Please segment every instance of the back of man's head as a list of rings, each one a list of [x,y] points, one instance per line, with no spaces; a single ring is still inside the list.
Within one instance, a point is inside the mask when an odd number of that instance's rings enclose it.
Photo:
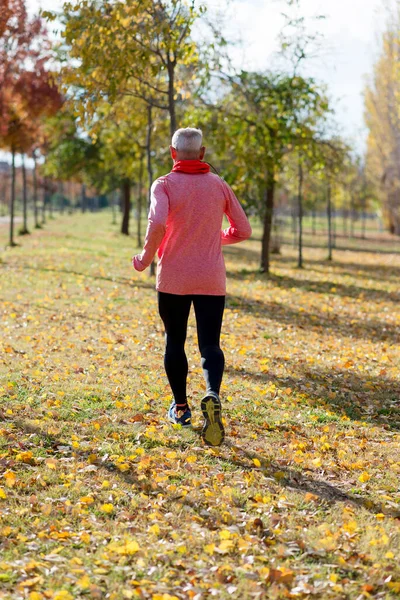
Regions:
[[[185,160],[198,159],[202,148],[202,130],[188,127],[179,129],[173,134],[171,145],[177,152],[179,159]]]

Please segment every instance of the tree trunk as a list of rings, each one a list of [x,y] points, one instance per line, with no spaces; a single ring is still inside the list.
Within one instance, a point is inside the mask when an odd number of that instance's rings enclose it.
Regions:
[[[54,218],[53,211],[53,193],[49,194],[48,196],[48,198],[47,202],[49,209],[49,218],[52,219]],[[52,188],[51,191],[52,192]]]
[[[37,230],[40,226],[38,220],[38,197],[37,174],[37,165],[36,158],[37,157],[33,156],[34,165],[33,172],[33,202],[34,222],[34,226]]]
[[[336,249],[336,227],[337,223],[336,218],[336,209],[334,203],[333,204],[331,200],[331,204],[332,224],[332,247]]]
[[[328,231],[328,260],[331,261],[332,259],[332,215],[331,192],[331,185],[329,181],[327,189],[327,209]]]
[[[86,185],[85,184],[81,184],[81,211],[82,213],[86,212],[87,206],[86,187]]]
[[[367,204],[367,186],[365,172],[364,170],[363,175],[362,197],[362,230],[361,235],[362,239],[366,239],[366,220],[367,214],[366,216]]]
[[[27,226],[27,184],[26,171],[25,160],[25,156],[26,155],[22,154],[22,179],[23,187],[22,185],[23,199],[23,225],[20,231],[20,235],[25,235],[30,233]]]
[[[60,201],[59,208],[61,214],[64,214],[65,205],[64,204],[64,184],[61,180],[58,185],[58,189]]]
[[[122,194],[123,204],[123,215],[121,229],[121,233],[125,235],[129,235],[129,225],[131,202],[130,194],[131,186],[130,179],[126,177],[123,181],[121,190]]]
[[[144,160],[145,157],[143,151],[140,157],[139,180],[138,186],[137,209],[137,246],[140,248],[142,245],[141,224],[142,212],[142,200],[143,182]]]
[[[262,245],[261,252],[260,271],[269,275],[270,263],[270,254],[269,256],[270,246],[271,231],[274,203],[275,183],[273,177],[269,176],[264,195],[264,213],[263,226]]]
[[[315,236],[316,236],[316,208],[314,204],[312,211],[312,235]]]
[[[353,238],[354,238],[354,233],[355,213],[355,207],[354,196],[352,193],[351,200],[351,206],[350,210],[351,214],[350,227],[350,237]]]
[[[366,237],[366,199],[367,198],[363,197],[362,214],[362,226],[361,235],[362,239],[365,239]]]
[[[12,158],[11,181],[11,187],[10,210],[10,219],[9,242],[9,246],[13,247],[17,245],[14,240],[14,223],[15,201],[15,187],[16,181],[15,158],[15,150],[16,149],[12,148]]]
[[[47,185],[47,180],[48,179],[44,178],[43,183],[43,189],[42,208],[42,214],[41,225],[44,225],[46,222],[46,211],[47,193],[46,189]]]
[[[152,121],[152,108],[149,104],[148,109],[147,137],[146,143],[147,159],[148,185],[149,185],[148,194],[148,208],[150,211],[151,197],[151,188],[153,180],[152,159],[151,153],[152,133],[153,122]],[[154,259],[150,266],[150,275],[153,276],[155,275],[155,264]],[[172,123],[172,114],[171,116],[171,125]]]
[[[347,237],[348,237],[348,213],[347,209],[343,207],[342,211],[343,225],[343,235]]]
[[[170,130],[171,138],[177,128],[176,123],[175,100],[175,85],[174,81],[176,61],[168,61],[168,106],[170,118]]]
[[[298,227],[299,231],[298,236],[298,268],[303,268],[303,198],[302,194],[303,182],[303,170],[302,166],[301,159],[299,159],[298,176]]]

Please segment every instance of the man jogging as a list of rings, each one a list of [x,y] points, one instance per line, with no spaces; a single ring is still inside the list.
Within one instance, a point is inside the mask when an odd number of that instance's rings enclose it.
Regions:
[[[200,129],[187,128],[178,130],[173,134],[170,150],[174,165],[170,173],[157,179],[151,187],[151,203],[143,252],[132,259],[132,264],[137,271],[142,271],[151,264],[158,249],[157,282],[159,312],[165,328],[166,344],[164,363],[166,372],[173,394],[173,401],[168,412],[169,420],[185,427],[191,425],[191,411],[187,401],[186,389],[188,364],[184,348],[191,305],[193,303],[196,318],[198,341],[206,387],[206,393],[201,403],[201,408],[204,418],[202,437],[206,445],[219,446],[224,437],[219,394],[224,368],[224,355],[220,347],[220,334],[225,303],[226,285],[226,275],[221,246],[242,241],[250,237],[251,227],[245,214],[231,188],[218,176],[210,173],[209,165],[203,161],[205,148],[202,144],[202,133]],[[224,214],[228,217],[230,227],[221,231]]]

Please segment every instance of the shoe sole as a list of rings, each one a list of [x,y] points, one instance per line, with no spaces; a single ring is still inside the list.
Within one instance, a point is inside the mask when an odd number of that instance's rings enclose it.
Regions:
[[[203,440],[207,445],[214,446],[218,446],[222,444],[225,434],[221,418],[221,402],[212,396],[206,396],[201,403],[201,408],[203,416],[205,420],[201,435]]]

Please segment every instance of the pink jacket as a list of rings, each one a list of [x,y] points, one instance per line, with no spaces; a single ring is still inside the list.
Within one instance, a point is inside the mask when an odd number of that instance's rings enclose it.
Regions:
[[[154,181],[151,190],[151,203],[143,252],[132,259],[135,270],[141,271],[150,266],[158,249],[158,257],[156,289],[162,292],[181,295],[226,295],[226,279],[225,266],[221,246],[240,242],[250,237],[252,230],[244,211],[229,185],[213,173],[191,174],[179,172],[172,172]],[[227,217],[231,227],[221,231],[224,213]]]

